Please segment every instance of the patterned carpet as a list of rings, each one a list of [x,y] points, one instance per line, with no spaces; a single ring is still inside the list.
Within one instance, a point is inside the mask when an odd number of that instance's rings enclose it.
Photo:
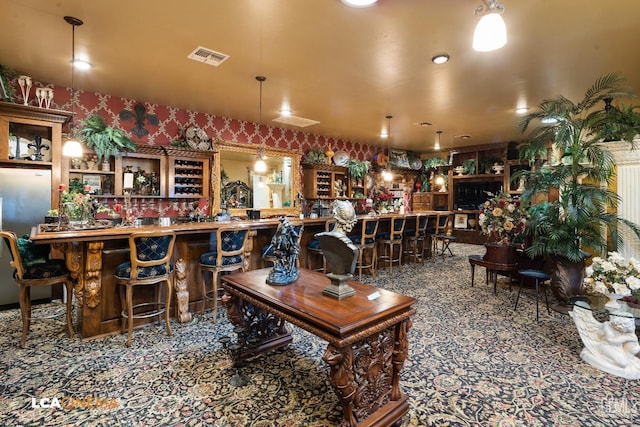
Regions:
[[[293,345],[253,360],[243,371],[250,377],[250,385],[238,388],[228,384],[232,374],[230,357],[217,340],[224,335],[234,335],[222,309],[217,325],[210,322],[211,312],[186,324],[172,323],[174,337],[167,337],[161,325],[135,330],[131,349],[125,347],[126,335],[85,342],[65,337],[62,322],[35,321],[25,349],[18,348],[21,327],[18,310],[0,312],[4,332],[0,338],[0,425],[95,426],[330,426],[339,424],[341,414],[336,397],[328,381],[328,369],[321,358],[327,343],[295,327]],[[505,281],[500,283],[497,297],[484,282],[483,270],[479,270],[480,283],[471,289],[467,255],[484,253],[480,246],[451,244],[456,257],[403,267],[401,272],[380,271],[376,278],[365,282],[417,298],[417,312],[409,334],[410,352],[403,371],[402,388],[410,397],[410,408],[402,426],[624,426],[636,424],[640,416],[640,383],[605,374],[582,362],[578,355],[583,346],[569,316],[541,311],[539,324],[535,320],[534,296],[530,290],[523,293],[517,312],[513,310],[516,288],[510,291]],[[57,399],[63,409],[41,408],[43,398]]]

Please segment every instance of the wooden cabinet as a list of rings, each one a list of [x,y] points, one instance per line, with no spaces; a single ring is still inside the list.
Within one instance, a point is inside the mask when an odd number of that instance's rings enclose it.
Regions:
[[[307,200],[319,199],[326,200],[332,200],[338,198],[345,198],[349,197],[351,193],[349,176],[347,168],[333,165],[313,164],[303,164],[304,174],[304,195]]]
[[[66,111],[46,109],[3,102],[0,102],[0,166],[5,167],[28,168],[42,168],[51,170],[51,195],[52,209],[58,205],[58,186],[61,182],[62,176],[61,162],[62,154],[62,127],[72,114]]]
[[[170,156],[168,160],[168,171],[169,197],[208,197],[209,193],[210,181],[209,177],[210,173],[210,162],[208,158],[186,157],[180,157]]]

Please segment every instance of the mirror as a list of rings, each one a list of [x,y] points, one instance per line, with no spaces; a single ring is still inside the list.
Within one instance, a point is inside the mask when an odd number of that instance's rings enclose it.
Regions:
[[[300,191],[300,164],[301,154],[300,150],[287,150],[265,146],[267,170],[264,174],[253,171],[257,152],[257,145],[231,142],[221,142],[218,146],[218,151],[214,157],[213,184],[213,205],[216,213],[227,209],[232,216],[247,216],[247,209],[260,210],[262,218],[273,216],[288,215],[299,215],[300,209],[296,202],[296,197]]]

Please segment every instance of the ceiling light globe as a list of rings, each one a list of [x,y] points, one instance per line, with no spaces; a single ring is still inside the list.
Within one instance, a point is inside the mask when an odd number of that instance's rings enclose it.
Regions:
[[[254,165],[254,171],[258,173],[265,173],[267,170],[267,166],[265,161],[261,159],[257,159]]]
[[[449,61],[450,57],[448,54],[438,54],[433,57],[432,60],[433,63],[438,65],[443,64]]]
[[[382,172],[382,176],[384,181],[388,182],[392,181],[393,177],[392,173],[387,170],[386,170]]]
[[[506,28],[505,23],[501,15],[497,13],[489,13],[482,16],[477,25],[474,32],[473,43],[473,49],[477,51],[484,52],[492,51],[501,48],[506,44],[507,40]]]

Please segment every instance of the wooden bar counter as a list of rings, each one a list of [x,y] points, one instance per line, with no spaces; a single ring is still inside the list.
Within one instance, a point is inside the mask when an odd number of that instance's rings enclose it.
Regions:
[[[198,311],[202,306],[204,299],[200,293],[199,256],[209,250],[210,233],[220,227],[233,224],[250,226],[250,236],[245,256],[247,271],[263,268],[261,257],[263,247],[268,245],[279,223],[277,218],[254,220],[244,220],[225,222],[202,222],[178,223],[163,227],[153,225],[138,227],[116,227],[96,230],[54,231],[40,231],[40,227],[34,227],[30,239],[39,244],[50,244],[64,253],[67,266],[76,282],[74,287],[80,335],[85,339],[120,333],[121,309],[118,290],[114,278],[115,267],[129,258],[128,239],[132,232],[162,229],[173,231],[177,235],[174,253],[175,277],[172,305],[172,317],[180,322],[188,322],[191,318],[191,312]],[[300,263],[304,266],[307,244],[314,238],[314,234],[323,231],[327,218],[303,219],[290,218],[293,223],[303,222],[304,228],[301,244]],[[379,215],[383,230],[391,215]],[[408,219],[415,218],[416,214],[406,214]],[[154,319],[142,319],[138,322],[150,321]]]

